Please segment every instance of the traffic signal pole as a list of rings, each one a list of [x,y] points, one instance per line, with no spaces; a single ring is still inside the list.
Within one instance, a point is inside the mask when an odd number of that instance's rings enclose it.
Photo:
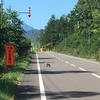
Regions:
[[[29,19],[31,17],[30,8],[31,10],[30,6],[28,12],[17,12],[20,14],[28,14]]]

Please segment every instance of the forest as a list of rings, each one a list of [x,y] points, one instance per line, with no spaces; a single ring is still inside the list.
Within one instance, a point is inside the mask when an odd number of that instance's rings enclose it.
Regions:
[[[52,46],[48,46],[47,49],[49,50],[53,50],[53,51],[67,54],[81,57],[90,58],[99,60],[100,58],[100,0],[78,0],[77,4],[75,6],[70,12],[68,15],[62,15],[58,20],[55,15],[51,15],[51,17],[48,22],[46,26],[45,25],[44,33],[41,29],[37,37],[37,41],[40,47],[42,47],[49,43],[53,43]]]
[[[0,63],[0,66],[4,65],[5,61],[5,52],[6,54],[5,48],[7,44],[13,44],[15,49],[14,48],[15,60],[22,56],[23,56],[28,53],[28,51],[31,45],[31,41],[25,36],[25,31],[22,27],[23,23],[24,23],[19,17],[19,15],[17,11],[11,9],[13,8],[10,7],[5,10],[6,9],[0,9],[0,15],[1,13],[0,20],[0,62],[4,62],[2,63]]]

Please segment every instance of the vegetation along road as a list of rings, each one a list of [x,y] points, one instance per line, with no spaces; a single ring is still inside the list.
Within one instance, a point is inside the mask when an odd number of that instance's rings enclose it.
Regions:
[[[47,24],[44,29],[40,29],[35,31],[31,26],[31,30],[27,31],[23,26],[25,24],[23,20],[19,17],[19,11],[12,10],[12,7],[8,7],[7,9],[3,9],[3,3],[0,3],[0,100],[57,100],[100,100],[100,87],[99,89],[100,81],[100,62],[96,62],[100,60],[100,0],[78,0],[78,1],[74,8],[70,12],[69,14],[60,16],[59,18],[56,18],[55,14],[52,14],[50,19],[48,20]],[[14,60],[14,65],[9,67],[6,64],[6,58],[7,58],[5,50],[7,44],[10,44],[14,46],[14,56],[12,53]],[[12,63],[11,62],[12,58],[11,53],[12,48],[9,52],[8,62]],[[95,60],[83,59],[83,58],[89,58]],[[46,17],[44,16],[41,20],[42,20]],[[35,24],[33,20],[30,21]],[[32,42],[34,47],[32,49]],[[44,51],[40,53],[39,50]],[[69,4],[66,4],[66,8],[67,6]],[[30,11],[28,13],[30,16]],[[77,58],[81,56],[82,58]],[[46,68],[46,63],[48,65]],[[32,53],[36,51],[38,52]]]
[[[24,75],[21,83],[19,86],[16,97],[17,97],[17,100],[99,100],[100,98],[100,90],[99,86],[100,82],[100,63],[95,61],[87,60],[88,59],[79,58],[62,54],[53,52],[37,52],[32,58],[31,62],[28,67]],[[46,63],[47,62],[52,66],[50,67],[48,66],[47,68]]]

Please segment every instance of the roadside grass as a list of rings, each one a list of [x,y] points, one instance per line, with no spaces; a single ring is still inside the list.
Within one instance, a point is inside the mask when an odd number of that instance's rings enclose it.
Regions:
[[[20,81],[22,75],[26,69],[33,54],[31,53],[26,56],[21,58],[19,58],[16,62],[15,60],[15,65],[14,66],[7,69],[8,70],[1,73],[0,74],[1,75],[0,78],[0,100],[14,100],[14,96],[16,92],[16,90]]]

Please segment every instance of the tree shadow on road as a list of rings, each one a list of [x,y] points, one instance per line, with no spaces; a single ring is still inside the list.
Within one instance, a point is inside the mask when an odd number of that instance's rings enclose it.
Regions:
[[[40,60],[41,59],[45,60],[46,59],[56,59],[52,57],[44,57],[40,58],[40,56],[38,59]],[[31,59],[35,59],[36,61],[37,58],[33,58],[35,57],[31,58]]]
[[[100,95],[100,93],[96,92],[84,91],[71,91],[57,92],[46,91],[46,96],[48,99],[59,100],[71,98],[84,98],[84,100],[85,100],[86,97],[91,97]],[[33,99],[40,98],[40,95],[39,88],[32,86],[24,85],[26,86],[19,86],[15,99],[16,100],[24,100]]]
[[[41,70],[41,74],[65,74],[70,73],[74,74],[77,73],[75,74],[82,73],[95,73],[92,71],[80,71],[76,70],[78,71],[73,70],[65,71],[51,71]]]
[[[75,70],[63,71],[53,71],[45,70],[41,70],[41,74],[54,74],[52,75],[57,74],[66,74],[70,73],[74,74],[78,74],[82,73],[80,74],[89,73],[96,73],[92,71],[80,71],[76,70],[75,72]],[[24,74],[38,74],[38,70],[32,70],[30,69],[29,71],[29,69],[25,71]]]
[[[20,85],[17,90],[16,97],[15,95],[15,100],[25,100],[37,98],[40,98],[40,92],[38,91],[40,91],[38,87],[27,85]]]
[[[67,99],[70,98],[84,98],[84,100],[85,100],[85,97],[91,97],[95,96],[100,95],[100,93],[96,92],[80,91],[67,91],[65,92],[51,92],[53,93],[49,92],[46,92],[46,97],[47,95],[50,99],[57,100],[61,100],[65,98]]]

